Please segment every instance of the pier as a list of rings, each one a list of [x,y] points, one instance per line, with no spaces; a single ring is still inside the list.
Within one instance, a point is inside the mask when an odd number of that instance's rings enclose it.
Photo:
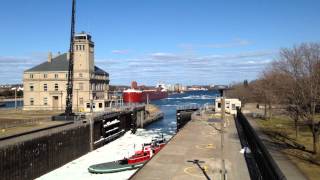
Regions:
[[[191,120],[171,139],[165,147],[138,171],[130,178],[134,180],[157,179],[209,179],[250,179],[250,175],[247,167],[245,158],[243,153],[240,152],[242,149],[236,126],[234,116],[226,115],[225,121],[219,121],[219,114],[214,113],[213,111],[202,110],[192,114]],[[224,126],[224,131],[222,132],[219,128],[222,122]]]

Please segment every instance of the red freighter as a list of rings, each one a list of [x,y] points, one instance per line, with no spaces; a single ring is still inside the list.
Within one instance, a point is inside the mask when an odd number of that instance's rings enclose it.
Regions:
[[[140,89],[137,85],[137,82],[133,81],[131,84],[131,89],[130,89],[123,91],[123,98],[124,102],[131,103],[136,103],[147,102],[149,99],[149,101],[162,99],[168,97],[168,93],[161,85],[155,89],[150,89],[146,90],[140,87]]]

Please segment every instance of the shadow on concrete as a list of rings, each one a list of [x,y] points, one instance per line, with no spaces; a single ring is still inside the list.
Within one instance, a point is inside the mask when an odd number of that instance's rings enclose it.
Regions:
[[[205,161],[201,161],[197,159],[193,159],[195,160],[189,160],[186,162],[190,162],[196,165],[197,165],[197,166],[202,172],[206,178],[208,180],[212,180],[210,178],[203,167],[201,167],[200,163],[205,163]]]

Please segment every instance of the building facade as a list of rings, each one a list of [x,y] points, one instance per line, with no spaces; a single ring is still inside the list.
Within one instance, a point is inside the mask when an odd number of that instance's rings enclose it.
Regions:
[[[233,98],[225,98],[225,112],[230,114],[235,115],[237,114],[237,108],[241,108],[241,101],[239,99]],[[221,104],[221,97],[217,97],[215,100],[215,112],[221,112],[222,105]]]
[[[101,111],[108,106],[109,74],[95,65],[94,58],[94,43],[91,39],[90,35],[85,33],[75,34],[74,41],[74,50],[73,95],[73,110],[78,112],[85,111],[90,111],[92,106],[92,111]],[[53,58],[51,53],[49,53],[47,61],[34,67],[25,71],[23,79],[24,83],[24,110],[64,110],[66,106],[67,86],[68,75],[69,57],[69,53],[61,54]]]

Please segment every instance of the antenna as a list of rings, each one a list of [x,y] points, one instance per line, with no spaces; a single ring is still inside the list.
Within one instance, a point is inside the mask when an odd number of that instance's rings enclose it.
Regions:
[[[65,113],[67,117],[70,117],[72,114],[72,106],[73,88],[73,69],[74,59],[73,46],[74,42],[75,26],[75,16],[76,8],[75,10],[76,0],[72,0],[72,9],[71,28],[70,40],[69,55],[69,63],[68,74],[67,91],[66,106]]]

